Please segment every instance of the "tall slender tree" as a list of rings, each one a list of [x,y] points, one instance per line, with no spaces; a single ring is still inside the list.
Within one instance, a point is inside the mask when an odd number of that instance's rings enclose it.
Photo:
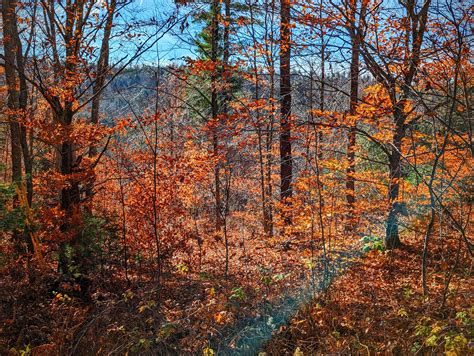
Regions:
[[[361,1],[360,10],[358,0],[350,0],[346,8],[348,12],[347,26],[351,28],[350,35],[351,52],[350,73],[350,92],[349,115],[355,116],[358,102],[360,62],[360,51],[359,36],[362,36],[362,23],[361,19],[365,18],[366,7],[366,0]],[[349,126],[347,153],[348,166],[346,172],[346,199],[348,207],[347,222],[346,230],[352,231],[354,227],[356,195],[355,188],[355,180],[356,167],[355,163],[356,137],[357,122],[352,122]]]
[[[93,86],[93,96],[91,106],[90,122],[95,125],[99,123],[100,113],[100,107],[102,95],[102,91],[106,80],[109,68],[110,41],[117,5],[117,0],[108,0],[105,4],[107,13],[102,41],[96,71],[96,79]],[[87,184],[86,193],[88,198],[91,198],[93,194],[93,180]],[[94,144],[89,147],[89,155],[91,158],[95,157],[98,153],[97,147]]]
[[[288,206],[292,197],[292,178],[293,174],[292,159],[291,128],[291,112],[292,108],[291,89],[291,4],[290,0],[281,0],[280,7],[280,100],[280,193],[281,201]],[[286,224],[291,224],[291,216],[287,212],[284,217]]]
[[[27,204],[31,206],[33,195],[32,172],[32,159],[29,145],[28,144],[26,128],[22,122],[22,117],[27,116],[28,96],[28,88],[25,76],[25,70],[24,57],[22,43],[19,36],[17,12],[17,1],[13,0],[3,0],[2,5],[2,27],[4,51],[3,55],[8,97],[7,101],[8,109],[8,115],[10,130],[11,156],[11,165],[12,181],[18,188],[22,184],[23,176],[23,166],[26,178],[25,181],[27,196]],[[18,196],[15,194],[13,201],[13,208],[18,207]],[[25,232],[26,243],[31,246],[28,237],[28,233]]]
[[[399,217],[400,213],[407,214],[404,206],[399,200],[401,178],[402,180],[402,142],[406,135],[406,131],[408,126],[407,119],[410,113],[407,109],[411,94],[412,88],[422,56],[422,45],[428,22],[428,17],[431,0],[427,0],[423,4],[419,4],[417,0],[408,0],[400,3],[403,12],[401,21],[404,25],[400,27],[398,34],[403,41],[395,41],[387,48],[379,46],[374,46],[373,40],[379,40],[383,36],[377,28],[371,28],[365,17],[361,18],[364,25],[360,31],[350,27],[351,35],[357,37],[360,47],[361,54],[370,72],[388,93],[391,103],[394,128],[391,144],[383,150],[388,157],[389,177],[388,198],[390,205],[386,223],[386,229],[385,244],[388,249],[400,247],[399,228]],[[400,58],[394,57],[391,51],[401,52]],[[372,36],[361,37],[368,30]],[[391,26],[389,21],[385,26]]]

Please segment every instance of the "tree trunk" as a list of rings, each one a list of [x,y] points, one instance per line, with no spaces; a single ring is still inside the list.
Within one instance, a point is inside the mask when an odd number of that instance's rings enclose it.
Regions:
[[[22,170],[20,132],[21,132],[18,118],[20,106],[19,101],[19,93],[17,87],[16,62],[16,54],[17,50],[13,33],[16,26],[15,12],[16,10],[16,1],[2,0],[2,6],[3,42],[4,46],[5,76],[8,96],[7,103],[9,111],[8,115],[10,130],[11,154],[11,165],[12,181],[17,184],[21,183],[22,175]]]
[[[280,13],[281,17],[280,32],[280,107],[281,114],[280,123],[280,162],[281,166],[280,177],[281,182],[280,187],[280,195],[282,203],[289,205],[292,194],[292,158],[291,135],[291,47],[290,8],[291,10],[290,0],[281,0],[281,6]],[[290,214],[284,214],[284,220],[287,225],[291,224],[291,218]]]
[[[27,113],[28,103],[28,88],[25,73],[25,68],[23,54],[22,43],[18,31],[16,13],[12,12],[12,20],[11,35],[16,51],[16,68],[18,75],[19,86],[18,107],[23,115]],[[33,194],[32,171],[33,165],[32,158],[27,138],[27,130],[20,122],[19,126],[20,132],[20,142],[21,146],[25,172],[25,182],[27,194],[27,202],[30,207],[32,203]],[[16,6],[16,1],[10,1],[13,7],[12,10],[14,10]]]
[[[400,245],[398,218],[401,211],[400,209],[401,205],[398,201],[400,186],[400,181],[402,177],[401,162],[401,143],[405,133],[405,126],[404,128],[405,116],[403,113],[403,103],[395,107],[394,116],[396,127],[393,139],[393,145],[391,153],[389,156],[389,196],[390,208],[386,224],[386,230],[385,245],[387,249],[393,249],[399,247]]]
[[[347,153],[348,166],[346,172],[346,192],[347,210],[348,208],[346,231],[352,231],[355,226],[355,204],[356,200],[355,189],[355,166],[356,132],[356,123],[354,122],[349,129]],[[350,76],[350,102],[349,115],[355,115],[358,102],[359,78],[359,43],[356,32],[351,35],[351,53]],[[353,21],[351,25],[355,28],[355,17],[357,4],[357,0],[353,0],[352,3],[352,9],[350,9],[353,15]]]
[[[326,55],[325,48],[326,50],[325,42],[325,38],[324,34],[325,30],[323,22],[320,22],[319,34],[321,39],[320,66],[320,88],[319,109],[321,112],[325,112],[325,90],[326,70],[325,72]],[[319,161],[323,159],[322,144],[322,131],[318,130],[316,141],[316,148]],[[323,0],[321,0],[319,8],[319,18],[322,19],[323,17]]]
[[[275,104],[274,100],[275,94],[274,62],[275,61],[271,60],[270,79],[270,88],[269,97],[271,100],[271,112],[269,116],[269,122],[266,126],[267,130],[265,146],[265,151],[266,161],[265,159],[266,170],[265,174],[266,180],[266,196],[267,200],[266,209],[266,213],[268,224],[268,236],[273,237],[274,226],[273,221],[273,188],[272,175],[273,157],[272,153],[273,141],[273,130],[275,118]]]
[[[68,275],[72,273],[84,273],[81,246],[78,222],[78,214],[80,214],[80,198],[79,183],[72,175],[76,167],[74,144],[67,139],[61,143],[59,155],[60,159],[60,172],[66,181],[66,185],[61,189],[60,206],[64,214],[63,224],[60,227],[61,232],[65,235],[64,237],[67,242],[61,245],[58,268],[64,274]],[[64,111],[61,119],[56,119],[60,122],[63,121],[66,129],[70,129],[73,118],[72,111]],[[67,250],[67,246],[72,247],[72,257]]]
[[[25,113],[27,106],[27,85],[24,76],[24,70],[22,48],[18,33],[16,14],[16,1],[12,0],[2,0],[2,14],[5,73],[8,97],[7,104],[9,110],[8,117],[10,132],[11,154],[11,178],[14,185],[19,186],[22,184],[23,175],[22,170],[22,157],[23,155],[26,177],[27,199],[28,204],[31,205],[33,192],[32,179],[32,162],[26,138],[26,129],[19,121],[21,115]],[[13,231],[13,237],[18,245],[19,252],[23,250],[20,243],[21,237],[20,231]],[[28,233],[25,228],[23,238],[30,250],[32,249],[32,244]],[[19,208],[19,200],[17,194],[15,194],[12,203],[13,208]]]
[[[116,6],[117,0],[111,0],[107,10],[108,10],[108,16],[107,18],[102,41],[100,53],[97,65],[97,77],[93,86],[93,97],[91,107],[90,123],[95,125],[98,124],[99,120],[101,97],[101,93],[104,87],[106,77],[109,63],[109,42],[111,34]],[[93,195],[94,177],[92,177],[90,182],[88,182],[86,189],[86,194],[87,198],[91,199]],[[95,157],[97,154],[97,149],[95,145],[91,145],[89,148],[89,157]]]
[[[219,161],[219,131],[218,116],[219,112],[218,103],[218,93],[217,89],[218,79],[218,74],[217,70],[213,70],[211,74],[211,113],[213,124],[213,135],[212,139],[213,147],[213,152],[215,159]],[[214,170],[215,207],[215,234],[220,235],[223,227],[222,210],[221,185],[220,178],[220,163],[217,161]],[[219,14],[219,0],[213,0],[211,7],[212,18],[211,23],[211,61],[217,66],[218,58]]]

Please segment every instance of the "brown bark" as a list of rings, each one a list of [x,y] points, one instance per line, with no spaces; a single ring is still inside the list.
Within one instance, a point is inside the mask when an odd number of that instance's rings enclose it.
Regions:
[[[54,118],[62,127],[66,134],[59,151],[60,159],[60,172],[68,184],[61,191],[60,205],[64,215],[64,221],[61,227],[61,231],[65,234],[73,249],[74,253],[73,260],[68,260],[66,250],[66,245],[63,245],[60,254],[59,269],[66,274],[73,272],[85,273],[87,265],[82,259],[81,244],[81,234],[77,233],[81,230],[80,207],[81,201],[79,183],[78,179],[74,175],[77,171],[79,162],[76,162],[74,143],[69,140],[68,136],[73,124],[74,116],[73,104],[74,90],[73,86],[65,89],[72,92],[61,101],[59,97],[54,97],[50,100],[55,103],[54,111],[55,113]],[[84,1],[79,0],[75,2],[70,2],[66,8],[66,30],[64,34],[66,58],[63,73],[61,73],[64,78],[66,83],[74,83],[77,67],[77,59],[81,44],[83,27],[85,22],[84,15]],[[50,41],[56,43],[56,39],[51,37]]]
[[[395,110],[394,116],[396,125],[395,132],[393,139],[393,148],[391,153],[389,156],[389,193],[388,197],[391,205],[388,217],[386,223],[386,233],[385,242],[386,248],[391,249],[396,248],[400,246],[399,229],[398,223],[399,209],[398,201],[400,186],[400,179],[402,178],[401,163],[401,144],[402,140],[405,135],[405,116],[400,108]]]
[[[90,120],[91,124],[98,124],[100,111],[101,95],[105,82],[108,70],[109,62],[109,43],[113,25],[113,20],[116,8],[117,2],[116,0],[111,0],[108,6],[108,12],[99,56],[96,73],[97,77],[93,86],[93,97],[91,105],[91,113]],[[90,200],[93,196],[94,176],[92,176],[91,181],[87,183],[86,191],[86,195]],[[96,145],[91,145],[89,148],[89,157],[94,157],[98,154]]]
[[[212,135],[213,153],[216,159],[219,159],[220,154],[219,145],[219,127],[218,116],[219,112],[218,101],[218,92],[217,87],[219,74],[217,70],[213,70],[211,74],[211,111],[212,121],[214,126]],[[222,212],[221,184],[220,179],[220,163],[217,161],[214,170],[215,207],[215,230],[216,234],[221,235],[223,225]],[[218,59],[218,48],[219,26],[218,20],[219,14],[219,0],[212,0],[211,11],[212,16],[211,23],[211,61],[217,65]]]
[[[11,164],[12,182],[16,185],[21,185],[23,180],[22,159],[23,158],[25,173],[26,177],[25,181],[27,196],[27,204],[31,206],[33,194],[32,175],[32,160],[28,145],[26,134],[26,128],[20,123],[21,117],[26,113],[28,96],[27,93],[27,85],[24,73],[24,67],[22,47],[18,32],[17,24],[16,11],[17,2],[13,0],[2,0],[2,15],[5,70],[5,75],[8,95],[7,104],[9,110],[8,117],[10,129],[11,157]],[[23,236],[30,250],[32,249],[32,244],[29,236],[28,231],[24,231]],[[18,196],[13,196],[13,208],[19,207]],[[18,240],[20,236],[18,231],[14,231],[14,239]]]
[[[274,208],[273,207],[273,185],[272,178],[273,156],[272,152],[273,142],[273,130],[275,118],[275,104],[274,100],[275,94],[274,62],[272,58],[270,61],[270,73],[269,77],[270,83],[269,97],[271,100],[271,105],[270,112],[266,129],[267,133],[265,143],[265,178],[266,182],[265,186],[266,206],[265,214],[267,223],[267,232],[269,237],[273,237],[274,230],[273,215]]]
[[[8,115],[10,130],[11,156],[11,167],[12,181],[17,184],[20,184],[22,177],[22,162],[21,137],[20,139],[21,131],[18,118],[20,107],[18,87],[18,80],[16,72],[16,43],[14,34],[16,25],[16,1],[6,0],[2,0],[2,14],[4,54],[5,66],[5,74],[8,96],[7,103],[9,111]],[[14,205],[17,205],[17,199],[14,197]]]
[[[350,38],[351,40],[351,53],[350,76],[350,100],[349,115],[355,115],[358,102],[359,80],[359,69],[360,44],[359,36],[361,36],[361,27],[362,23],[360,19],[358,24],[356,24],[357,8],[358,4],[358,0],[352,0],[350,6],[350,18],[349,25],[352,29]],[[355,174],[356,170],[355,163],[356,135],[357,123],[355,122],[349,127],[347,154],[348,166],[346,172],[346,198],[348,211],[346,228],[349,232],[355,228],[355,205],[356,201],[355,182]],[[360,13],[361,18],[365,17],[366,5],[362,1]]]
[[[290,13],[291,9],[290,0],[281,0],[280,17],[281,15],[280,34],[280,111],[281,115],[280,120],[280,177],[281,181],[280,188],[280,194],[281,200],[284,204],[289,205],[292,194],[292,158],[291,135],[291,108],[292,104],[291,95],[291,27],[290,29],[291,15]],[[286,224],[291,224],[291,218],[290,214],[285,214],[284,219]]]
[[[405,136],[407,114],[404,110],[404,106],[410,95],[410,88],[412,84],[420,61],[421,49],[426,28],[431,0],[427,0],[416,13],[416,4],[414,0],[409,0],[402,4],[406,11],[406,18],[410,25],[406,27],[405,40],[406,51],[404,62],[405,71],[403,77],[399,78],[397,73],[393,73],[386,67],[381,59],[382,54],[374,50],[372,46],[361,40],[360,30],[357,35],[353,29],[351,35],[358,36],[361,52],[367,66],[371,73],[386,89],[390,97],[393,110],[393,121],[395,125],[392,142],[387,152],[389,164],[389,177],[388,198],[390,206],[386,222],[385,246],[389,249],[400,247],[398,218],[402,210],[399,201],[400,180],[402,176],[402,159],[401,143]],[[365,17],[359,18],[365,25]]]

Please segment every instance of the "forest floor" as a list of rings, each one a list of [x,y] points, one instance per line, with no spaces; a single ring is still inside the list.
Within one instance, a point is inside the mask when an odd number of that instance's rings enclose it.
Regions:
[[[317,291],[325,287],[334,274],[346,267],[361,250],[361,244],[356,240],[333,239],[327,247],[327,264],[323,263],[323,250],[317,243],[312,250],[308,241],[295,241],[289,246],[278,241],[256,238],[250,244],[231,240],[230,272],[226,279],[222,272],[223,262],[218,243],[208,249],[218,252],[205,256],[201,270],[195,271],[188,270],[188,266],[196,266],[196,261],[186,261],[181,255],[177,268],[169,269],[162,279],[160,289],[152,276],[156,273],[149,269],[131,276],[128,284],[122,270],[114,269],[99,271],[94,277],[86,300],[77,292],[78,286],[68,281],[62,281],[54,266],[48,266],[48,271],[29,276],[25,261],[9,259],[8,245],[2,245],[2,257],[0,287],[0,354],[67,355],[113,354],[200,354],[204,351],[217,354],[256,351],[272,337],[274,329],[284,326],[294,313],[312,297],[311,286]]]
[[[184,267],[163,278],[161,291],[156,288],[156,282],[144,278],[127,285],[122,274],[112,272],[96,276],[89,299],[85,301],[74,293],[75,286],[64,283],[57,285],[57,274],[52,272],[39,275],[32,281],[17,266],[22,265],[15,260],[2,266],[0,285],[0,354],[64,355],[125,354],[153,355],[162,354],[256,354],[263,349],[270,355],[329,353],[356,354],[381,353],[403,353],[425,351],[451,351],[458,354],[472,353],[473,323],[474,317],[471,267],[473,262],[463,249],[454,269],[447,267],[455,264],[458,240],[448,240],[443,245],[433,243],[429,257],[428,274],[429,297],[422,296],[420,279],[421,241],[404,235],[402,248],[388,252],[373,250],[359,258],[363,245],[356,239],[339,239],[333,242],[325,273],[321,248],[317,248],[313,259],[308,258],[308,245],[296,245],[288,250],[276,250],[274,246],[254,241],[242,250],[237,243],[230,267],[233,272],[226,279],[221,272],[222,264],[209,255],[201,273],[188,272]],[[451,280],[446,296],[446,302],[442,305],[445,282],[450,275]],[[272,265],[261,264],[271,259]]]
[[[422,240],[407,236],[403,240],[404,244],[402,248],[387,252],[371,251],[356,262],[323,293],[309,304],[297,312],[287,326],[279,330],[265,348],[266,353],[272,355],[291,354],[295,355],[308,354],[407,354],[411,353],[461,355],[474,354],[474,280],[472,276],[472,260],[465,249],[460,254],[456,263],[456,252],[460,243],[458,239],[450,239],[443,244],[433,241],[430,251],[428,269],[428,296],[423,296],[421,285],[421,262]],[[449,288],[445,289],[446,282],[450,278]]]

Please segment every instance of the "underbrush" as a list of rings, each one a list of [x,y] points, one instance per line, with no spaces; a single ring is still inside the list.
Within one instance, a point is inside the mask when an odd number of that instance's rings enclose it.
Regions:
[[[231,257],[230,272],[226,279],[222,272],[218,254],[209,254],[200,271],[193,269],[185,259],[177,258],[163,274],[160,283],[156,280],[156,272],[152,268],[143,270],[129,269],[127,275],[116,265],[105,264],[90,277],[87,299],[80,293],[81,287],[76,280],[63,280],[52,265],[42,271],[28,271],[25,262],[6,257],[0,273],[4,276],[0,282],[0,354],[23,355],[74,355],[107,354],[200,354],[205,350],[209,353],[217,352],[223,340],[231,350],[243,328],[253,321],[260,322],[264,316],[273,312],[271,308],[281,302],[283,296],[295,294],[310,283],[314,272],[320,267],[322,248],[312,258],[304,244],[282,252],[280,245],[273,245],[264,240],[255,239],[251,245],[240,248],[238,244],[232,247],[238,252]],[[332,246],[333,251],[360,249],[355,241],[335,239]],[[8,256],[7,246],[3,246],[2,255]]]
[[[400,249],[383,252],[376,248],[367,249],[367,255],[361,259],[332,285],[326,294],[320,296],[309,306],[299,311],[287,327],[279,331],[266,346],[266,352],[273,355],[288,354],[371,354],[375,353],[390,354],[430,354],[465,355],[474,353],[474,308],[472,302],[474,298],[471,257],[463,244],[459,259],[456,262],[456,251],[459,245],[457,238],[448,238],[441,243],[433,244],[430,251],[428,269],[428,295],[423,295],[421,285],[421,262],[422,240],[404,236],[405,245]],[[365,242],[369,244],[374,241],[367,238]]]
[[[422,240],[403,235],[404,247],[386,252],[380,238],[372,235],[357,239],[338,238],[333,240],[327,257],[330,262],[349,259],[348,269],[332,283],[326,292],[314,294],[314,301],[301,303],[298,294],[313,283],[316,274],[326,273],[321,245],[311,255],[306,245],[295,245],[290,249],[282,250],[281,246],[269,244],[266,239],[255,239],[248,245],[230,244],[234,251],[229,264],[231,273],[225,278],[218,253],[207,255],[200,269],[196,270],[190,261],[178,256],[163,273],[161,280],[157,281],[153,265],[140,269],[131,265],[126,272],[117,264],[103,264],[90,279],[87,299],[82,295],[77,281],[62,279],[52,264],[42,271],[34,270],[23,259],[14,257],[13,247],[3,243],[1,248],[0,313],[0,354],[22,355],[161,354],[220,354],[241,349],[249,342],[255,350],[271,337],[264,350],[271,355],[328,353],[351,354],[386,353],[432,353],[463,354],[472,353],[473,325],[474,316],[471,268],[472,259],[457,238],[451,237],[432,244],[428,260],[428,296],[423,295],[420,282]],[[364,252],[363,257],[352,259],[355,250]],[[289,313],[280,319],[278,305]],[[457,254],[458,245],[463,249]]]

